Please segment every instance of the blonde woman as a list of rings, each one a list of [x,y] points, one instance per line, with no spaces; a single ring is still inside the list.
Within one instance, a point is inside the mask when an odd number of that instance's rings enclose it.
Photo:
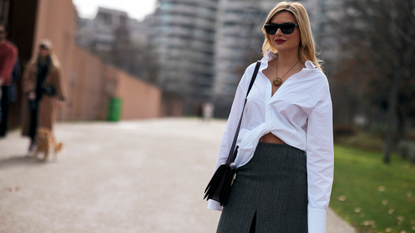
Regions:
[[[25,71],[22,82],[23,95],[22,104],[22,112],[21,116],[22,122],[22,136],[30,136],[31,142],[30,140],[29,152],[33,151],[36,148],[35,141],[36,132],[38,127],[44,127],[52,130],[54,119],[55,121],[55,106],[58,101],[65,101],[65,91],[62,78],[60,72],[60,64],[56,56],[52,50],[52,42],[46,39],[40,43],[38,53],[29,64]]]
[[[221,233],[267,232],[290,233],[324,233],[326,226],[326,210],[328,206],[331,192],[333,175],[332,105],[328,81],[322,70],[316,57],[314,43],[308,15],[304,7],[298,2],[282,2],[270,11],[263,27],[265,38],[261,63],[258,74],[248,97],[237,143],[239,150],[235,160],[236,168],[236,176],[226,203],[223,207],[216,201],[209,199],[208,208],[222,211],[217,231]],[[235,97],[221,144],[216,165],[216,169],[226,161],[227,157],[243,106],[244,100],[255,65],[251,64],[246,70],[238,86]]]

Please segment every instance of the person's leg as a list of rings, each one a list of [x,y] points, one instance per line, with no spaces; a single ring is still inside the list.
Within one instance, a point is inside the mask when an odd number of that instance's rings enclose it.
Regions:
[[[37,128],[38,118],[37,120],[38,113],[38,109],[36,108],[31,108],[30,111],[30,121],[29,136],[31,140],[29,148],[29,152],[33,151],[34,150],[36,145],[35,144],[35,140]],[[33,104],[35,103],[31,103],[29,104]]]
[[[10,102],[8,96],[9,98],[8,90],[9,92],[9,87],[6,86],[2,86],[2,94],[1,103],[2,119],[0,123],[0,137],[5,137],[7,133],[8,125],[9,104]]]

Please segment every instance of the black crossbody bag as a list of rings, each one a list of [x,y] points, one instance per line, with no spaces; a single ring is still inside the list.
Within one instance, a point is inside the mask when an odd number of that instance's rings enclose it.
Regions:
[[[235,148],[237,139],[241,125],[241,124],[248,95],[253,85],[260,67],[261,62],[258,60],[253,74],[251,80],[244,102],[244,104],[238,126],[237,127],[234,138],[226,163],[219,166],[207,186],[205,190],[205,194],[204,199],[211,199],[219,202],[221,206],[225,205],[233,180],[235,173],[235,167],[234,162],[238,151],[238,147]]]

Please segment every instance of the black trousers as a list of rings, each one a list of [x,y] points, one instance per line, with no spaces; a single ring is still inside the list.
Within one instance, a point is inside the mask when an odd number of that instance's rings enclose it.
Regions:
[[[30,122],[29,132],[29,136],[31,140],[31,142],[34,142],[35,139],[38,126],[38,101],[29,101]]]
[[[1,89],[2,89],[1,106],[0,105],[2,117],[0,124],[0,137],[5,137],[7,133],[8,127],[8,120],[9,110],[10,100],[9,96],[10,96],[9,90],[10,92],[10,87],[8,86],[2,86]]]

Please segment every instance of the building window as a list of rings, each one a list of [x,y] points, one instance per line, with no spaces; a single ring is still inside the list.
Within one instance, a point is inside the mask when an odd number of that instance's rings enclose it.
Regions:
[[[168,15],[161,15],[161,17],[160,17],[162,22],[164,22],[165,23],[170,21],[171,19],[172,18]]]
[[[100,12],[102,13],[99,13],[98,18],[100,21],[106,24],[112,24],[112,18],[110,14],[104,13]]]
[[[127,23],[127,17],[125,16],[120,16],[120,25],[124,27],[125,27]]]
[[[173,4],[173,3],[166,2],[162,2],[160,5],[160,9],[164,11],[168,11],[172,8]]]

